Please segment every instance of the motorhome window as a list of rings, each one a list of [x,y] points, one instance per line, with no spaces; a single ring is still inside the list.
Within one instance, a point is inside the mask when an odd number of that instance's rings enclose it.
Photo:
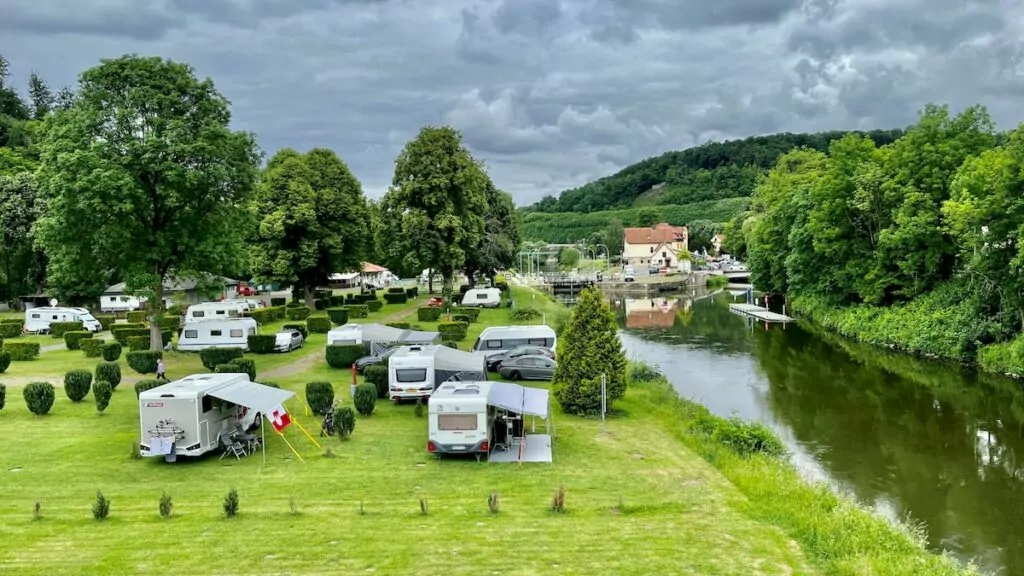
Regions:
[[[118,301],[117,300],[117,297],[109,297],[109,301],[114,302]]]
[[[219,315],[221,315],[225,314],[225,311],[223,310],[216,310],[215,313]]]
[[[549,345],[548,339],[544,338],[536,339],[538,338],[532,338],[527,340],[528,345],[547,347]]]
[[[496,340],[490,340],[486,341],[486,347],[493,350],[502,349],[502,340],[498,339]]]
[[[184,337],[186,338],[193,339],[198,337],[198,335],[197,330],[185,330],[184,333]]]
[[[439,414],[437,417],[438,429],[444,431],[469,431],[477,429],[477,414]]]
[[[52,318],[54,320],[58,320],[58,316],[57,315],[53,315]]]
[[[31,318],[32,317],[34,319],[39,319],[40,317],[40,315],[38,314],[32,314]]]
[[[213,336],[222,336],[222,330],[211,330],[210,335]]]
[[[194,310],[192,314],[193,316],[198,318],[200,317],[204,317],[205,315],[205,311],[198,310]]]
[[[230,330],[230,337],[233,338],[241,338],[243,335],[243,330],[241,329],[234,329]]]
[[[483,300],[487,299],[488,294],[486,293],[479,293],[475,295],[478,300]]]
[[[409,382],[422,382],[426,381],[427,375],[427,370],[424,368],[415,368],[413,369],[397,369],[395,375],[398,382],[408,383]]]
[[[213,397],[208,395],[202,397],[202,412],[204,413],[213,410]]]

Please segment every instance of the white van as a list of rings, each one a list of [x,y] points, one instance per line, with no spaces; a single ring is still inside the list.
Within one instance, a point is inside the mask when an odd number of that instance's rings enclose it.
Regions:
[[[35,333],[50,333],[50,323],[57,322],[81,322],[84,326],[84,330],[91,332],[99,332],[102,328],[100,323],[87,309],[78,307],[37,307],[26,310],[25,314],[24,331]]]
[[[554,351],[557,344],[557,338],[553,329],[546,325],[525,325],[521,326],[505,326],[491,327],[484,329],[472,347],[475,352],[487,354],[511,350],[517,347],[526,345],[546,347]]]
[[[623,280],[626,282],[630,282],[635,281],[635,271],[633,265],[628,265],[624,267],[623,276]]]
[[[474,288],[467,291],[462,300],[461,305],[464,307],[477,307],[496,308],[500,306],[501,302],[501,291],[497,288]]]
[[[199,321],[204,321],[214,319],[221,319],[242,317],[243,312],[248,311],[248,305],[235,302],[204,302],[189,306],[186,312],[185,319],[186,322]]]
[[[463,382],[445,382],[433,393],[428,402],[428,452],[436,455],[447,454],[466,454],[485,455],[490,451],[497,412],[496,408],[489,405],[488,400],[491,384],[487,381],[467,381]]]
[[[238,318],[186,320],[179,336],[178,349],[184,351],[198,351],[208,348],[231,348],[248,349],[248,336],[257,334],[257,321],[251,317]]]
[[[102,296],[100,300],[100,308],[101,312],[135,311],[141,307],[141,303],[146,301],[145,297],[139,297],[128,295],[116,295],[112,296]]]
[[[456,377],[468,380],[487,380],[486,362],[481,356],[440,345],[423,345],[421,346],[404,346],[395,351],[388,360],[389,397],[394,401],[413,400],[420,398],[429,398],[435,389],[443,382]]]

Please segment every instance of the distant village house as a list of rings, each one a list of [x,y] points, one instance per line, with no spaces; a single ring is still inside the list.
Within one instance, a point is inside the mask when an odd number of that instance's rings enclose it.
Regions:
[[[666,223],[661,223],[650,227],[632,228],[624,228],[624,237],[623,263],[635,267],[656,265],[670,268],[679,266],[680,252],[688,251],[688,232],[686,227],[673,226]]]

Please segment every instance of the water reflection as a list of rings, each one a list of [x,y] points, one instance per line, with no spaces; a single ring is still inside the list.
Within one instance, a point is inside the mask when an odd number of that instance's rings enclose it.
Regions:
[[[797,465],[810,476],[825,477],[885,514],[925,521],[931,546],[950,549],[963,557],[975,557],[981,566],[998,574],[1024,574],[1024,470],[1015,456],[1024,452],[1024,395],[1016,382],[967,372],[950,365],[923,361],[841,340],[814,328],[794,324],[765,327],[729,313],[727,303],[741,300],[725,292],[711,297],[612,299],[629,355],[658,363],[681,393],[724,415],[735,413],[770,424],[795,451]]]

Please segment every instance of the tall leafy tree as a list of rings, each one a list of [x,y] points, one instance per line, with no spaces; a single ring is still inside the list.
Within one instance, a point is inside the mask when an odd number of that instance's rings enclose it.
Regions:
[[[8,175],[0,174],[0,251],[3,261],[4,284],[0,286],[0,297],[8,298],[29,293],[34,293],[42,288],[45,275],[45,260],[39,252],[33,249],[31,230],[40,213],[34,175],[30,172],[24,172]]]
[[[617,324],[608,302],[596,288],[586,288],[580,293],[578,301],[563,332],[558,338],[557,355],[559,361],[551,383],[552,394],[566,412],[576,414],[591,414],[601,412],[601,376],[605,375],[608,406],[625,394],[626,357],[619,338]]]
[[[364,196],[361,185],[343,161],[331,150],[316,148],[303,155],[291,149],[280,150],[270,161],[260,185],[255,204],[260,218],[253,263],[257,276],[268,282],[290,284],[303,290],[307,306],[313,306],[315,289],[326,284],[331,274],[348,270],[360,270],[362,261],[371,253],[372,233],[371,213]]]
[[[70,108],[47,117],[38,179],[46,202],[45,215],[35,225],[37,240],[48,256],[48,283],[65,289],[81,277],[80,268],[118,271],[130,290],[149,297],[152,348],[162,347],[158,319],[163,311],[164,280],[174,277],[189,277],[201,281],[236,265],[243,253],[242,239],[245,204],[255,186],[260,156],[252,135],[231,130],[229,104],[209,80],[198,80],[190,66],[163,59],[129,55],[105,61],[81,74],[79,95]]]
[[[29,76],[28,90],[32,108],[32,115],[34,119],[39,120],[43,119],[54,107],[56,101],[53,94],[43,79],[33,72]]]
[[[468,253],[477,246],[484,232],[489,179],[483,168],[463,145],[461,133],[451,128],[427,126],[421,129],[416,138],[406,144],[396,161],[393,183],[382,202],[385,223],[396,237],[390,248],[394,254],[405,254],[407,259],[440,272],[444,280],[444,293],[452,293],[455,272],[465,264]]]
[[[471,279],[477,272],[484,273],[493,284],[497,271],[513,266],[516,261],[517,249],[521,241],[520,222],[512,196],[497,189],[489,180],[486,190],[487,210],[485,217],[484,233],[476,247],[468,252],[464,266],[467,276]]]

